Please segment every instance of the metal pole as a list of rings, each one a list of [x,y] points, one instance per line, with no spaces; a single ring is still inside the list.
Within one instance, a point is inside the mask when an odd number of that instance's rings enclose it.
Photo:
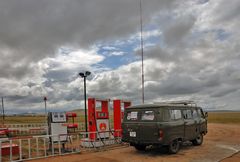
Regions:
[[[47,114],[47,110],[46,99],[45,101],[45,118]]]
[[[142,63],[142,103],[144,103],[144,63],[143,60],[144,62],[143,57],[143,36],[142,31],[143,33],[142,22],[142,4],[141,0],[140,1],[140,24],[141,30],[140,34],[141,44],[141,49]]]
[[[4,101],[2,96],[2,123],[4,124],[5,117],[4,106]]]
[[[84,76],[84,97],[85,111],[85,131],[87,132],[88,131],[87,126],[87,111],[86,98],[86,77],[88,76]]]
[[[45,123],[46,127],[46,135],[48,135],[48,127],[47,114],[47,97],[44,97],[45,109],[45,115],[46,125]]]

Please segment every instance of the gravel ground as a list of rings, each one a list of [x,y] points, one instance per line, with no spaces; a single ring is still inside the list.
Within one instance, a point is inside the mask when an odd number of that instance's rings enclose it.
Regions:
[[[228,124],[208,124],[208,134],[204,138],[204,143],[200,146],[193,146],[189,143],[186,143],[182,146],[180,151],[175,155],[170,155],[165,152],[167,151],[163,149],[151,148],[143,152],[138,151],[131,147],[119,148],[111,150],[103,151],[88,153],[88,152],[77,154],[58,157],[53,157],[45,159],[33,160],[33,162],[76,162],[80,161],[89,162],[142,162],[188,162],[214,162],[218,161],[225,162],[233,162],[240,161],[240,152],[239,154],[240,146],[240,125]]]

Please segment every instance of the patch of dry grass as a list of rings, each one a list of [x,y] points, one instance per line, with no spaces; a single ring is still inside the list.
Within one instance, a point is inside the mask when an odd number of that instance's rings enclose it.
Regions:
[[[240,123],[240,112],[209,112],[208,115],[208,122],[213,123]],[[46,122],[46,117],[44,116],[6,116],[5,119],[4,123],[7,124],[11,124],[32,123],[42,123]],[[84,112],[77,112],[77,118],[75,118],[75,122],[84,122]],[[112,123],[113,119],[111,118],[113,118],[111,114],[110,116],[110,120]],[[2,123],[2,119],[0,119],[0,124]],[[71,121],[72,120],[68,121],[71,122]]]
[[[233,123],[237,124],[240,123],[240,112],[209,112],[208,115],[208,122],[213,123],[232,123],[235,124]]]

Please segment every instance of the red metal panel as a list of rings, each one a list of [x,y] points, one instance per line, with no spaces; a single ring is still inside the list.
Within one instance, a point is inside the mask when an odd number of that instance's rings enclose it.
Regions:
[[[97,124],[97,120],[106,119],[108,120],[109,118],[109,112],[108,108],[109,100],[106,99],[104,100],[92,98],[89,98],[88,101],[88,122],[89,127],[88,131],[90,132],[94,132],[98,131]],[[96,102],[100,102],[101,104],[101,110],[97,111],[96,108]],[[90,139],[95,139],[97,138],[97,134],[95,133],[90,133]]]
[[[121,128],[122,130],[121,125],[121,100],[113,100],[113,109],[114,115],[113,113],[114,121],[114,127],[115,133],[114,131],[114,136],[117,137],[121,136]]]
[[[131,102],[129,101],[123,101],[124,105],[124,109],[125,109],[130,106],[131,106]]]
[[[71,128],[69,129],[74,128],[78,128],[78,124],[76,123],[71,123],[73,124],[69,124],[68,123],[67,128]]]
[[[66,115],[67,119],[72,118],[78,117],[76,116],[78,115],[74,112],[66,112]]]
[[[88,98],[88,131],[91,132],[95,132],[97,131],[96,126],[95,112],[95,108],[96,102],[95,98]],[[90,139],[94,139],[96,138],[96,134],[94,133],[90,133],[89,139],[90,137]]]
[[[131,106],[131,102],[129,101],[124,101],[117,99],[118,100],[113,100],[113,109],[114,115],[113,113],[114,117],[114,131],[115,129],[114,136],[117,137],[121,137],[122,135],[122,126],[121,126],[123,118],[124,112],[121,111],[121,106],[122,102],[123,104],[124,109],[125,109],[130,106]]]
[[[11,145],[9,144],[2,144],[2,149],[1,147],[2,155],[2,156],[9,155],[10,155],[10,149]],[[12,144],[12,155],[20,154],[19,153],[19,146],[16,144]]]

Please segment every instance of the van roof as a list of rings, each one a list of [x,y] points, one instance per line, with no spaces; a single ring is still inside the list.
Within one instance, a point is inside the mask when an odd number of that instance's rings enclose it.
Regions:
[[[178,104],[162,103],[156,103],[152,104],[142,104],[128,107],[127,109],[131,108],[130,109],[138,108],[142,109],[140,108],[161,108],[159,107],[164,108],[170,108],[174,107],[183,108],[200,108],[196,105],[191,105],[187,104],[187,105],[182,104]]]

